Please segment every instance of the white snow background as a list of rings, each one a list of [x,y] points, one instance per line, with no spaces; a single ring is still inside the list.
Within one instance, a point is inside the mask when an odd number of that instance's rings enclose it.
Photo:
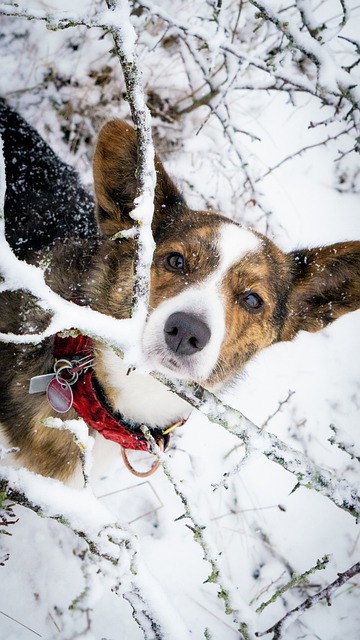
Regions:
[[[209,548],[221,568],[222,583],[230,590],[232,602],[256,631],[264,631],[295,606],[328,584],[359,559],[359,529],[354,518],[317,492],[302,487],[293,492],[297,478],[257,452],[241,466],[244,452],[239,440],[195,411],[186,426],[174,434],[168,456],[172,473],[187,496],[196,521],[204,524]],[[298,154],[258,182],[258,203],[251,202],[244,187],[244,170],[222,127],[206,105],[188,111],[181,119],[162,118],[167,104],[190,105],[184,98],[197,79],[197,68],[182,64],[186,51],[173,42],[170,29],[166,45],[161,43],[165,29],[139,12],[131,18],[139,38],[137,48],[146,93],[152,97],[154,141],[167,168],[194,207],[212,207],[271,236],[284,250],[360,238],[358,159],[353,152],[338,160],[349,141],[344,137]],[[97,502],[89,490],[62,489],[50,481],[40,480],[55,513],[72,513],[87,514],[87,529],[125,523],[131,544],[136,546],[137,586],[162,626],[158,636],[143,619],[147,638],[236,640],[240,636],[232,615],[226,615],[217,585],[206,581],[212,570],[185,519],[177,520],[185,510],[162,469],[146,481],[136,480],[124,467],[112,444],[96,443],[112,456],[94,475],[92,486]],[[0,640],[25,640],[36,638],[135,640],[145,637],[121,593],[134,593],[128,557],[125,551],[117,568],[105,560],[89,559],[86,544],[60,523],[41,517],[22,507],[14,507],[18,522],[6,528],[12,536],[0,535]],[[292,342],[277,345],[258,355],[223,399],[254,421],[323,467],[359,487],[359,463],[330,442],[332,423],[341,431],[341,440],[359,447],[360,366],[359,349],[359,311],[344,317],[317,334],[302,333]],[[129,115],[119,61],[109,53],[111,39],[96,29],[73,28],[62,31],[48,31],[43,23],[12,17],[1,17],[0,58],[0,94],[36,127],[61,158],[76,166],[87,186],[92,189],[91,160],[97,129],[109,117]],[[307,94],[262,90],[246,90],[247,78],[242,78],[244,88],[228,87],[227,101],[233,124],[254,136],[236,134],[252,177],[260,177],[283,159],[338,133],[344,122],[309,128],[310,123],[328,119],[333,111]],[[285,640],[358,640],[360,633],[359,576],[340,587],[329,605],[324,600],[305,613],[285,631]],[[199,25],[199,17],[212,3],[160,0],[156,4],[180,22]],[[302,574],[326,554],[330,556],[326,569],[309,576],[308,583],[287,591],[260,614],[254,610],[290,580],[292,573]],[[34,0],[18,4],[27,8],[95,13],[102,3],[80,0],[49,2]],[[336,28],[341,19],[341,2],[327,0],[319,4],[314,15]],[[347,3],[351,16],[341,35],[357,40],[360,29],[360,6],[354,1]],[[334,39],[333,47],[337,62],[349,64],[345,41]],[[18,476],[36,495],[38,479]],[[242,37],[251,43],[254,34],[244,21]],[[224,475],[239,465],[238,471],[221,484]],[[111,542],[103,540],[103,550],[112,554]],[[224,12],[237,4],[224,2]],[[216,57],[216,39],[211,53]]]

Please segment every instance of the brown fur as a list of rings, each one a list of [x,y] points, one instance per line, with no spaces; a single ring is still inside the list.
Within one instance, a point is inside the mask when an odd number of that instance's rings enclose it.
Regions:
[[[360,307],[360,242],[345,242],[322,248],[302,250],[286,254],[267,238],[259,235],[261,248],[248,254],[228,272],[221,287],[226,309],[226,333],[218,361],[209,378],[201,381],[210,386],[226,381],[236,374],[254,354],[275,342],[292,339],[300,330],[317,331],[343,314]],[[97,214],[103,240],[60,243],[55,249],[51,248],[46,277],[50,286],[64,297],[118,318],[128,317],[131,308],[134,247],[132,239],[111,240],[111,236],[120,229],[129,228],[132,224],[129,214],[136,191],[136,138],[132,127],[120,121],[114,121],[105,125],[100,133],[94,159],[94,178],[98,206]],[[1,362],[0,383],[3,393],[0,402],[0,420],[10,444],[20,447],[20,462],[39,473],[65,479],[73,473],[78,459],[78,452],[69,433],[43,427],[42,420],[54,414],[42,394],[29,396],[27,392],[30,378],[53,370],[52,339],[48,339],[39,345],[2,344],[0,351]],[[214,247],[220,225],[225,222],[236,225],[215,212],[190,210],[156,157],[157,180],[153,229],[156,246],[151,273],[150,311],[188,286],[206,279],[220,261]],[[49,316],[42,311],[31,296],[24,292],[7,292],[0,295],[0,331],[40,331],[49,322]],[[257,292],[265,303],[259,313],[250,313],[241,305],[239,294],[249,290]],[[180,252],[185,258],[186,270],[174,274],[164,268],[164,261],[169,252]],[[109,403],[113,401],[115,392],[108,385],[102,357],[98,355],[95,373],[105,389]],[[72,410],[66,417],[76,417]]]
[[[291,340],[299,330],[314,332],[323,328],[344,314],[355,310],[359,307],[360,285],[359,252],[360,243],[356,241],[350,241],[319,248],[309,249],[289,254],[288,258],[292,281],[292,286],[288,302],[288,316],[281,335],[281,340]]]

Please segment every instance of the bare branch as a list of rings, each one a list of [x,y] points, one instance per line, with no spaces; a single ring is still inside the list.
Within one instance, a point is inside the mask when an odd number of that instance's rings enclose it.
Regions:
[[[223,39],[218,45],[219,51],[232,56],[246,65],[254,67],[268,74],[282,84],[282,89],[287,91],[291,88],[295,88],[320,98],[323,103],[333,106],[337,111],[339,107],[339,97],[351,104],[349,114],[353,117],[353,111],[359,111],[359,99],[350,75],[333,64],[331,55],[327,51],[315,38],[309,35],[311,44],[296,26],[285,20],[280,19],[265,2],[250,1],[259,11],[261,16],[273,24],[288,40],[295,48],[313,62],[318,70],[318,81],[314,82],[304,74],[295,74],[288,71],[284,65],[271,65],[266,61],[247,52],[238,45],[234,45],[230,38],[230,34],[224,33]],[[182,22],[151,0],[139,0],[138,4],[170,25],[174,29],[190,38],[195,38],[208,47],[209,34],[203,29],[194,27]]]
[[[223,600],[226,614],[231,615],[238,626],[238,630],[241,635],[241,640],[251,640],[249,625],[249,620],[251,612],[248,606],[243,602],[239,603],[239,596],[237,593],[237,603],[235,606],[235,600],[230,587],[222,574],[218,561],[214,552],[216,546],[210,541],[207,529],[206,524],[199,521],[193,511],[189,497],[185,493],[180,483],[172,473],[169,464],[167,457],[158,446],[147,428],[143,427],[143,432],[150,444],[153,451],[160,461],[164,472],[167,478],[181,502],[184,508],[184,514],[177,519],[190,519],[191,523],[186,526],[192,531],[195,541],[200,544],[204,554],[204,559],[211,565],[211,573],[207,580],[208,583],[215,583],[218,587],[218,597]]]
[[[154,192],[156,181],[156,174],[154,164],[154,151],[151,133],[151,116],[145,101],[141,73],[136,60],[135,49],[136,34],[131,24],[128,2],[125,7],[119,0],[106,0],[110,14],[109,24],[101,26],[109,31],[114,39],[115,51],[120,61],[125,81],[127,92],[127,99],[129,103],[137,137],[137,195],[135,201],[135,210],[130,214],[137,223],[137,250],[135,262],[134,289],[134,314],[139,313],[144,322],[146,317],[149,299],[150,283],[150,267],[155,246],[152,238],[151,225],[154,207]]]
[[[135,551],[131,534],[122,530],[113,515],[98,501],[89,489],[74,490],[55,480],[37,475],[23,468],[15,470],[4,466],[0,470],[0,490],[6,493],[7,498],[33,511],[41,516],[55,520],[69,528],[80,538],[86,542],[91,552],[100,558],[106,559],[116,566],[125,553],[129,553],[129,559],[128,566],[132,567]],[[96,518],[99,527],[98,531],[93,532],[93,523]]]
[[[265,429],[269,423],[281,410],[284,404],[286,404],[294,394],[295,392],[291,390],[290,389],[285,399],[281,401],[279,401],[277,409],[271,414],[268,417],[265,422],[261,425],[261,430]]]
[[[293,588],[304,583],[310,575],[314,574],[317,571],[325,569],[329,562],[330,557],[325,555],[322,559],[317,561],[315,565],[301,574],[299,575],[293,574],[290,581],[286,584],[279,588],[271,598],[265,602],[264,602],[256,609],[257,613],[261,613],[264,609],[272,603],[276,601],[278,597],[279,597],[288,591],[288,590]]]
[[[322,600],[327,600],[329,604],[332,596],[342,585],[355,576],[360,573],[360,561],[351,567],[347,571],[338,574],[338,578],[328,585],[328,586],[312,596],[308,597],[305,601],[290,611],[277,623],[265,631],[255,633],[256,637],[262,637],[270,633],[273,633],[273,640],[279,640],[284,637],[283,634],[292,622],[299,618],[301,614],[308,610]]]
[[[214,395],[198,385],[187,385],[181,382],[175,382],[167,380],[159,375],[155,376],[191,405],[201,411],[210,421],[220,425],[242,441],[250,452],[254,450],[260,451],[270,460],[280,465],[296,477],[297,483],[293,491],[302,486],[316,491],[329,498],[332,502],[358,519],[360,515],[360,501],[357,489],[348,483],[345,478],[338,479],[330,472],[317,466],[309,457],[280,440],[277,436],[258,427],[237,410],[225,404]]]
[[[351,125],[338,133],[332,136],[328,136],[325,139],[310,145],[305,146],[293,153],[288,155],[281,160],[276,164],[271,167],[259,177],[254,181],[257,183],[261,181],[266,177],[277,169],[284,164],[310,150],[323,146],[325,146],[331,142],[338,139],[343,136],[349,133],[354,129],[354,125]],[[357,151],[355,146],[351,151]]]

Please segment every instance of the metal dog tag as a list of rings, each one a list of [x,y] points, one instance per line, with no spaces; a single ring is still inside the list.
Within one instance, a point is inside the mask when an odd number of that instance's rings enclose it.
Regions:
[[[31,378],[29,386],[29,394],[44,392],[47,390],[48,384],[55,378],[55,373],[46,374],[37,376]]]
[[[59,377],[56,377],[48,384],[47,389],[47,398],[49,403],[53,409],[59,413],[65,413],[72,407],[73,401],[73,393],[70,385],[63,379]]]

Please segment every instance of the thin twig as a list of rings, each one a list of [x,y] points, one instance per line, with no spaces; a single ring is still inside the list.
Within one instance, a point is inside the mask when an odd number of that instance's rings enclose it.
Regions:
[[[206,529],[206,524],[199,521],[192,509],[189,498],[185,493],[178,480],[175,478],[170,469],[167,457],[157,445],[148,428],[144,427],[141,429],[149,442],[153,452],[157,456],[161,463],[164,472],[167,478],[181,502],[184,508],[184,514],[177,519],[189,519],[192,523],[186,525],[192,532],[196,542],[200,544],[204,554],[204,558],[210,565],[211,569],[211,573],[206,582],[217,584],[219,589],[218,593],[218,597],[224,601],[225,611],[228,615],[231,615],[236,624],[243,640],[251,640],[248,623],[244,621],[249,615],[249,608],[242,602],[239,612],[239,605],[235,606],[230,588],[226,584],[217,560],[212,552],[214,545],[209,543],[208,536]]]
[[[274,602],[282,595],[290,589],[302,584],[303,582],[307,580],[308,576],[313,574],[317,571],[325,569],[330,560],[329,556],[325,555],[322,559],[317,561],[315,565],[301,574],[299,575],[293,574],[290,581],[286,584],[276,590],[275,594],[268,600],[262,603],[256,610],[257,613],[261,613],[265,608]]]
[[[287,397],[283,400],[279,401],[277,409],[271,414],[270,414],[266,420],[261,426],[261,430],[265,429],[271,420],[280,412],[282,408],[290,399],[295,393],[295,391],[289,390]]]
[[[330,471],[323,469],[310,460],[305,454],[289,446],[278,438],[275,434],[262,430],[247,418],[239,411],[225,404],[209,391],[197,385],[192,385],[177,381],[170,381],[157,374],[153,376],[162,381],[172,390],[207,417],[210,421],[220,425],[242,441],[250,451],[255,450],[259,451],[270,460],[280,465],[295,476],[297,481],[293,491],[302,486],[316,491],[327,497],[340,508],[348,512],[356,518],[360,518],[360,500],[357,488],[349,484],[345,478],[336,478]]]
[[[270,633],[273,633],[273,640],[280,640],[283,636],[283,634],[292,622],[294,622],[299,616],[322,600],[327,600],[329,604],[333,593],[354,576],[360,573],[360,562],[358,562],[344,572],[338,574],[338,578],[331,583],[325,588],[313,595],[308,597],[305,601],[290,611],[279,621],[274,625],[265,631],[255,633],[256,637],[262,637]]]

